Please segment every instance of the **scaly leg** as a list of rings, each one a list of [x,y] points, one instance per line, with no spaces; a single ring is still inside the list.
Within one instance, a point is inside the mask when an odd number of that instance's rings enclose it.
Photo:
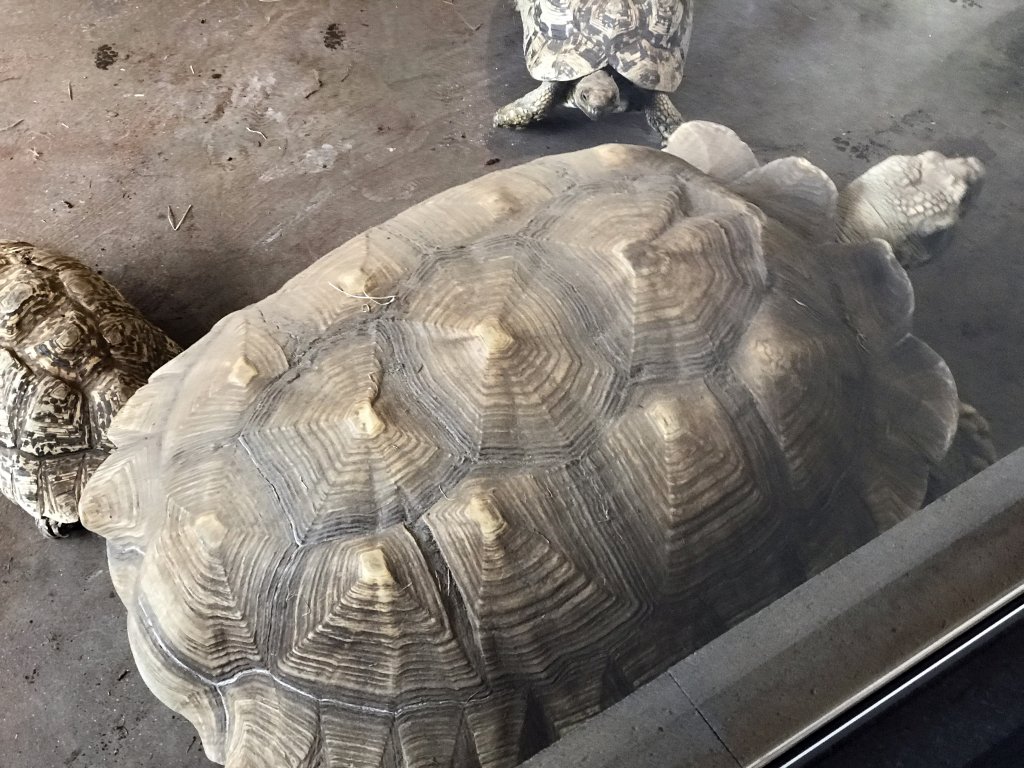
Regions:
[[[986,419],[972,406],[961,401],[959,408],[958,428],[950,448],[940,464],[930,469],[927,502],[934,500],[997,461],[997,453],[991,437],[990,427]]]
[[[571,83],[553,82],[543,82],[542,84],[522,97],[499,109],[494,116],[493,123],[494,127],[523,128],[544,118],[564,97]]]
[[[683,122],[683,118],[668,95],[662,92],[654,92],[651,97],[650,101],[644,110],[648,122],[662,137],[664,144],[670,136]]]

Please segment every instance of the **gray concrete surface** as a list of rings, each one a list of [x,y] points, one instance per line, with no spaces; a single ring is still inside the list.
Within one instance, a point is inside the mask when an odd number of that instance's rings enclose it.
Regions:
[[[654,138],[635,114],[594,124],[573,115],[529,133],[494,132],[489,126],[492,110],[530,87],[519,54],[518,24],[508,0],[405,0],[125,2],[121,0],[0,0],[0,234],[60,248],[93,264],[180,342],[191,343],[225,313],[261,297],[339,242],[450,185],[533,157],[613,140],[652,143]],[[1024,282],[1022,196],[1024,153],[1024,10],[1016,0],[699,0],[688,78],[676,100],[686,115],[726,122],[767,159],[799,152],[846,182],[886,154],[932,148],[978,154],[991,170],[977,206],[942,259],[915,272],[918,332],[949,361],[965,397],[989,414],[1002,452],[1024,443]],[[111,596],[98,539],[42,542],[25,517],[8,506],[0,511],[0,765],[21,768],[203,766],[191,729],[154,702],[132,670],[121,607]],[[168,205],[178,217],[192,208],[177,232],[167,222]]]
[[[604,713],[568,732],[561,740],[526,763],[525,768],[709,768],[763,765],[809,729],[875,689],[932,648],[937,639],[954,634],[978,619],[997,601],[1019,593],[1024,574],[1024,448],[1016,452],[858,550],[673,666],[664,674]]]

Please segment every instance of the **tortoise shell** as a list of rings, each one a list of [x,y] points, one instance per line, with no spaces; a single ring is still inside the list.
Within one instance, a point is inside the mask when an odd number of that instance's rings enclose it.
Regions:
[[[111,417],[145,381],[150,372],[181,350],[146,320],[107,282],[78,261],[19,242],[0,241],[0,491],[36,518],[42,531],[54,536],[78,521],[77,505],[80,491],[112,446],[106,436]]]
[[[818,218],[828,221],[836,192],[827,177],[805,161],[757,167],[735,179],[763,208],[666,152],[609,144],[491,174],[431,198],[327,254],[269,298],[224,318],[203,340],[156,373],[119,414],[110,434],[118,447],[87,487],[81,510],[86,525],[107,538],[112,577],[128,609],[130,641],[143,678],[163,701],[196,724],[208,756],[233,768],[353,766],[512,766],[660,672],[676,660],[919,506],[931,463],[942,458],[957,422],[957,397],[948,369],[934,352],[910,334],[911,286],[886,243],[833,244],[807,226],[808,204],[824,200]]]
[[[524,28],[524,50],[527,67],[533,78],[544,81],[566,81],[578,79],[608,66],[640,87],[650,90],[672,92],[678,88],[682,80],[691,31],[693,10],[691,0],[516,0]]]

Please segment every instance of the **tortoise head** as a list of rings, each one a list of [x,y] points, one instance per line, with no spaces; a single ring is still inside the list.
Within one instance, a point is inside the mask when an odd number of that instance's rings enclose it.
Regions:
[[[846,240],[862,240],[878,237],[889,241],[897,257],[906,268],[926,262],[944,248],[954,226],[975,197],[984,174],[984,165],[975,157],[948,157],[936,151],[927,151],[913,156],[892,156],[869,169],[839,194],[840,228]]]
[[[623,105],[620,91],[613,77],[607,72],[602,70],[590,74],[580,79],[573,88],[569,98],[571,102],[592,120],[596,120],[606,114],[622,111]]]

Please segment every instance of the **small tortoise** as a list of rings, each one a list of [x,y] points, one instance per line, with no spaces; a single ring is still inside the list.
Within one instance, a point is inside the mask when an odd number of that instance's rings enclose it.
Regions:
[[[112,446],[107,439],[107,429],[113,415],[146,380],[151,372],[181,350],[146,320],[109,284],[78,261],[19,242],[0,241],[0,491],[32,515],[43,533],[59,537],[78,521],[77,505],[81,489]]]
[[[735,135],[706,124],[687,124],[675,153],[615,144],[546,158],[481,178],[433,197],[332,251],[267,299],[224,318],[204,339],[158,371],[117,416],[110,435],[118,447],[86,488],[81,507],[84,525],[106,537],[113,584],[128,608],[130,641],[142,676],[159,698],[197,726],[207,756],[232,768],[511,767],[649,679],[677,659],[920,507],[931,469],[942,461],[957,428],[959,403],[951,374],[939,356],[911,334],[912,286],[886,241],[837,242],[851,227],[830,178],[805,160],[790,158],[759,166]],[[958,180],[980,172],[974,161],[942,162]],[[936,189],[928,194],[959,208],[951,193]],[[904,201],[878,195],[880,213]]]
[[[595,121],[604,114],[643,109],[650,125],[665,139],[683,122],[669,95],[681,84],[692,24],[692,0],[516,0],[524,28],[524,50],[529,74],[543,84],[524,96],[496,111],[494,126],[520,128],[540,120],[558,105],[577,108]]]

